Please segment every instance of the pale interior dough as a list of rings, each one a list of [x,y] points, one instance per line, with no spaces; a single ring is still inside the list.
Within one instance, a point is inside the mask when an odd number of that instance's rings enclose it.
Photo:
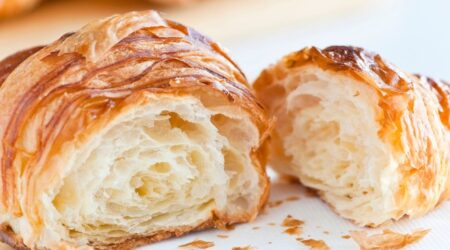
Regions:
[[[283,168],[287,173],[298,177],[305,185],[319,190],[323,198],[335,208],[338,213],[363,225],[374,223],[378,224],[390,219],[395,214],[395,205],[394,196],[398,183],[399,177],[395,170],[396,164],[389,144],[382,141],[378,134],[380,126],[376,119],[380,111],[378,104],[379,98],[374,89],[352,78],[329,72],[313,67],[304,67],[280,80],[286,94],[284,105],[278,110],[281,122],[278,127],[278,134],[282,138],[284,151],[293,164],[288,168]]]
[[[106,127],[93,136],[89,142],[79,147],[68,161],[61,186],[49,193],[49,199],[44,199],[48,228],[41,239],[53,239],[57,242],[59,237],[70,242],[84,244],[90,241],[110,242],[131,235],[150,235],[161,230],[167,230],[182,226],[197,226],[211,216],[213,209],[229,216],[245,213],[256,208],[262,191],[259,185],[259,177],[250,157],[251,149],[258,145],[259,133],[246,112],[235,106],[207,106],[194,96],[186,96],[180,97],[148,94],[150,101],[146,104],[123,113]],[[75,145],[65,145],[69,148]]]

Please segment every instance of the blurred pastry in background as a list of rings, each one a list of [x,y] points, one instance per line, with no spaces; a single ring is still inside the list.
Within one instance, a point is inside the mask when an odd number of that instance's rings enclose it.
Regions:
[[[450,162],[450,104],[450,84],[410,74],[397,68],[378,55],[359,48],[344,46],[333,46],[323,50],[313,47],[289,54],[276,64],[264,70],[254,85],[257,96],[277,119],[271,143],[270,163],[279,172],[298,178],[304,185],[318,190],[322,198],[331,205],[338,214],[355,222],[359,225],[375,226],[404,217],[415,217],[427,213],[447,197]]]
[[[25,12],[28,11],[38,4],[41,0],[0,0],[0,19],[14,16]]]
[[[0,19],[8,18],[19,15],[28,11],[34,8],[38,3],[43,0],[0,0]],[[199,2],[199,0],[147,0],[148,2],[160,5],[165,7],[176,6],[184,6],[194,2]]]
[[[190,4],[195,2],[199,2],[201,0],[147,0],[149,1],[152,3],[153,3],[165,6],[181,6]]]

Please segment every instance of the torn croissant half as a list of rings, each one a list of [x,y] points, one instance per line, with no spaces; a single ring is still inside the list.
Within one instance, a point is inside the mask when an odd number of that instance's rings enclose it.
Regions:
[[[180,24],[162,19],[155,11],[126,13],[91,23],[75,33],[68,34],[51,44],[15,54],[0,63],[0,135],[1,139],[0,164],[0,239],[18,249],[126,249],[209,227],[225,227],[230,224],[248,221],[254,219],[267,198],[268,180],[264,170],[265,160],[264,146],[268,124],[264,111],[249,90],[246,78],[220,46],[193,30]]]
[[[277,119],[270,145],[271,150],[269,161],[277,171],[298,178],[304,185],[318,190],[321,197],[334,208],[337,213],[361,225],[375,226],[406,216],[412,217],[421,215],[433,209],[441,200],[445,199],[448,188],[450,161],[450,117],[450,85],[446,83],[405,73],[384,60],[378,55],[354,47],[334,46],[322,50],[315,47],[310,47],[286,56],[277,63],[263,71],[254,84],[257,96]]]

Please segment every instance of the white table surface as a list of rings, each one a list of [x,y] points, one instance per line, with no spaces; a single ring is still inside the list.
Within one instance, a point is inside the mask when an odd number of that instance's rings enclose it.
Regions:
[[[324,47],[330,45],[357,45],[378,52],[398,66],[408,71],[450,80],[450,1],[446,0],[396,0],[370,9],[360,10],[340,19],[317,21],[308,24],[294,25],[256,36],[224,39],[222,43],[230,49],[231,53],[247,74],[250,79],[254,79],[261,69],[287,53],[309,45]],[[324,240],[333,249],[341,249],[345,250],[358,249],[353,240],[340,238],[351,230],[363,230],[339,217],[327,206],[317,198],[308,196],[299,185],[282,183],[275,181],[272,186],[271,200],[281,200],[293,195],[301,196],[298,201],[285,202],[280,206],[267,209],[266,213],[258,217],[254,222],[237,226],[235,230],[225,232],[217,230],[211,230],[190,234],[180,238],[168,240],[141,248],[147,250],[158,250],[175,249],[179,246],[197,239],[215,242],[215,247],[209,249],[227,250],[238,246],[251,246],[259,250],[298,249],[309,249],[297,241],[294,236],[281,233],[285,229],[279,225],[288,214],[305,221],[302,237]],[[450,249],[450,203],[446,202],[425,217],[409,220],[402,220],[388,227],[396,231],[408,233],[420,228],[431,228],[431,232],[422,240],[407,249]],[[227,239],[217,238],[218,234],[229,235]],[[385,228],[381,228],[368,231],[378,232]],[[251,229],[260,226],[258,230]],[[275,222],[275,226],[268,225]]]

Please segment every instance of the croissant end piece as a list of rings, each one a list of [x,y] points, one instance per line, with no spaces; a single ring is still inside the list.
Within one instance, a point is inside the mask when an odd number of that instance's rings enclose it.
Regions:
[[[193,30],[180,24],[162,19],[156,12],[148,11],[118,15],[89,24],[77,32],[66,35],[50,45],[18,53],[0,62],[0,136],[1,140],[0,161],[0,239],[14,247],[25,249],[129,249],[137,246],[209,227],[221,227],[254,219],[267,199],[268,179],[265,173],[265,154],[263,150],[268,124],[264,111],[250,92],[246,79],[237,66],[217,44]]]
[[[404,73],[384,60],[378,55],[367,52],[360,48],[341,46],[334,46],[322,50],[312,46],[285,56],[281,61],[265,70],[256,81],[254,87],[260,99],[277,119],[270,146],[272,150],[268,160],[278,172],[296,177],[306,186],[317,189],[322,198],[327,202],[341,215],[361,225],[376,226],[391,220],[396,220],[404,216],[419,216],[433,209],[447,195],[450,161],[450,118],[450,84]]]

